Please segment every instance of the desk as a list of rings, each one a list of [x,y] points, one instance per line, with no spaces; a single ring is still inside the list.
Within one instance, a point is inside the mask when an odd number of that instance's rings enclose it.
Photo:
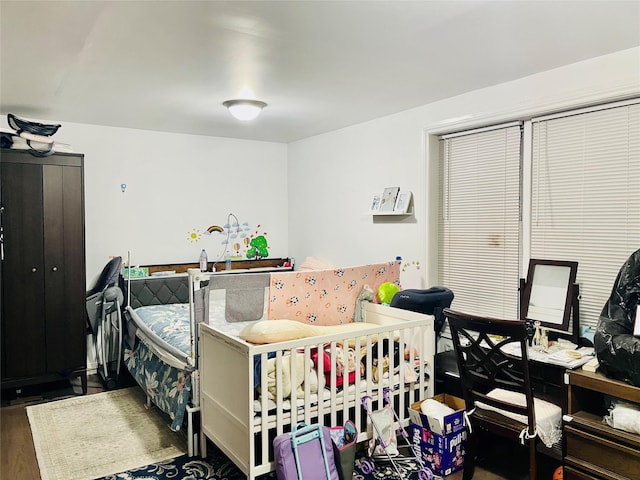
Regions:
[[[561,407],[564,415],[567,411],[566,387],[565,380],[566,367],[537,360],[531,360],[529,367],[532,387],[534,394]],[[455,351],[451,350],[439,353],[435,356],[435,368],[436,372],[435,393],[445,393],[462,398],[462,393]]]
[[[543,352],[530,348],[528,354],[530,359],[529,368],[533,392],[537,396],[562,407],[563,414],[567,413],[568,406],[567,401],[567,392],[565,374],[568,370],[576,369],[593,357],[588,355],[581,359],[565,363],[549,356],[559,351],[573,348],[566,344],[553,346],[548,353]],[[436,393],[444,393],[461,397],[462,395],[455,351],[452,350],[438,353],[435,359],[436,381]],[[590,350],[580,350],[588,353]],[[507,353],[515,353],[508,350]]]
[[[537,352],[536,359],[532,359],[529,363],[529,368],[531,383],[534,395],[561,407],[564,415],[568,410],[566,375],[568,367],[543,361],[547,359],[542,352]],[[439,353],[435,356],[435,367],[436,375],[435,390],[436,394],[441,393],[462,397],[462,390],[459,376],[455,351],[451,350]],[[562,445],[558,444],[549,449],[540,443],[538,450],[554,460],[561,461],[563,456]]]
[[[528,348],[529,368],[534,395],[560,406],[564,415],[568,410],[567,395],[567,380],[565,376],[566,372],[580,367],[593,357],[593,348],[582,347],[576,351],[576,345],[567,342],[555,343],[546,353],[532,347]],[[580,352],[583,356],[578,359],[572,358],[561,354],[568,351]],[[508,353],[518,355],[519,351],[505,351]],[[517,347],[517,344],[510,344],[511,347]]]
[[[553,343],[546,352],[540,350],[533,347],[528,347],[528,357],[530,361],[546,364],[550,364],[560,366],[566,369],[574,369],[581,366],[589,361],[593,357],[594,353],[593,347],[583,347],[577,348],[577,345],[565,341]],[[506,353],[519,357],[520,351],[519,345],[512,343],[502,349]],[[571,355],[576,353],[576,356]]]

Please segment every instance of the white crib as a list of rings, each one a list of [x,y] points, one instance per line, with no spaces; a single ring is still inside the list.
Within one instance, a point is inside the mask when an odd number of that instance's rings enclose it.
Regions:
[[[372,435],[366,412],[361,406],[361,398],[366,395],[373,399],[370,408],[374,411],[383,407],[383,389],[390,386],[393,390],[389,395],[394,404],[394,409],[403,425],[408,425],[409,419],[407,411],[411,403],[434,395],[434,321],[432,316],[375,304],[365,304],[364,320],[371,328],[354,332],[320,336],[291,341],[259,345],[250,344],[217,328],[201,323],[199,346],[201,426],[201,454],[205,458],[207,438],[225,453],[250,480],[274,470],[272,442],[276,435],[289,431],[292,423],[304,422],[310,424],[316,423],[332,426],[342,425],[346,419],[354,420],[359,430],[358,442],[369,439]],[[404,351],[398,358],[389,355],[387,373],[374,382],[372,364],[383,365],[384,355],[383,348],[377,348],[377,359],[367,354],[363,364],[364,374],[356,377],[349,386],[346,372],[343,377],[344,388],[337,388],[335,371],[332,371],[326,387],[314,392],[308,389],[286,398],[281,387],[283,376],[283,360],[287,354],[292,364],[302,354],[304,363],[304,385],[310,385],[312,372],[311,353],[316,349],[329,352],[330,365],[335,365],[341,352],[343,365],[348,362],[347,349],[339,349],[340,345],[350,344],[356,352],[371,352],[375,344],[382,339],[390,339],[399,344]],[[265,395],[256,395],[254,374],[259,376],[261,385],[267,385],[267,360],[270,354],[275,355],[276,394],[269,398]],[[296,368],[290,368],[291,385],[297,385]],[[259,371],[254,372],[254,359],[257,355],[261,359]],[[323,360],[319,360],[318,371],[323,371]]]

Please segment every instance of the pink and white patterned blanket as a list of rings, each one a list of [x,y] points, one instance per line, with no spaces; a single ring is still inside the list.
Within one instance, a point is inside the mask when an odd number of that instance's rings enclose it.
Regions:
[[[318,325],[333,325],[353,322],[357,298],[366,284],[376,293],[381,283],[388,282],[399,284],[400,261],[324,270],[281,272],[271,274],[271,283],[269,289],[269,319],[288,319]]]

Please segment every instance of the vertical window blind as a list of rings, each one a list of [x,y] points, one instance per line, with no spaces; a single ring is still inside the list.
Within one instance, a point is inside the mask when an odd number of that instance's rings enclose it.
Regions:
[[[518,319],[518,285],[520,258],[521,206],[520,202],[522,126],[519,122],[440,137],[440,182],[438,270],[439,284],[450,288],[455,294],[452,308],[474,314],[512,319]]]
[[[531,258],[578,261],[577,282],[580,286],[580,325],[596,325],[602,309],[611,292],[615,278],[621,266],[634,251],[640,248],[640,99],[532,120],[531,251]]]

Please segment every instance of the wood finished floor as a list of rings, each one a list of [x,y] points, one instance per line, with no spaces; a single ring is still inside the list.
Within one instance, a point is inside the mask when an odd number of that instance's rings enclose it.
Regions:
[[[2,391],[2,407],[0,411],[0,479],[15,480],[41,480],[26,409],[28,406],[80,395],[83,392],[78,378],[70,381],[63,381],[37,386],[23,387],[20,395],[16,395],[15,391]],[[89,376],[87,394],[99,393],[105,391],[97,376]]]
[[[26,410],[27,406],[81,394],[80,382],[51,384],[46,387],[23,389],[23,395],[15,399],[13,394],[7,395],[3,391],[2,406],[0,413],[0,479],[15,480],[41,480]],[[526,474],[526,452],[509,450],[509,448],[497,443],[490,449],[489,455],[479,461],[474,480],[519,480],[529,478]],[[88,376],[88,394],[99,393],[105,391],[98,377]],[[554,466],[542,465],[538,479],[550,480]],[[462,480],[462,471],[449,475],[446,480]]]

